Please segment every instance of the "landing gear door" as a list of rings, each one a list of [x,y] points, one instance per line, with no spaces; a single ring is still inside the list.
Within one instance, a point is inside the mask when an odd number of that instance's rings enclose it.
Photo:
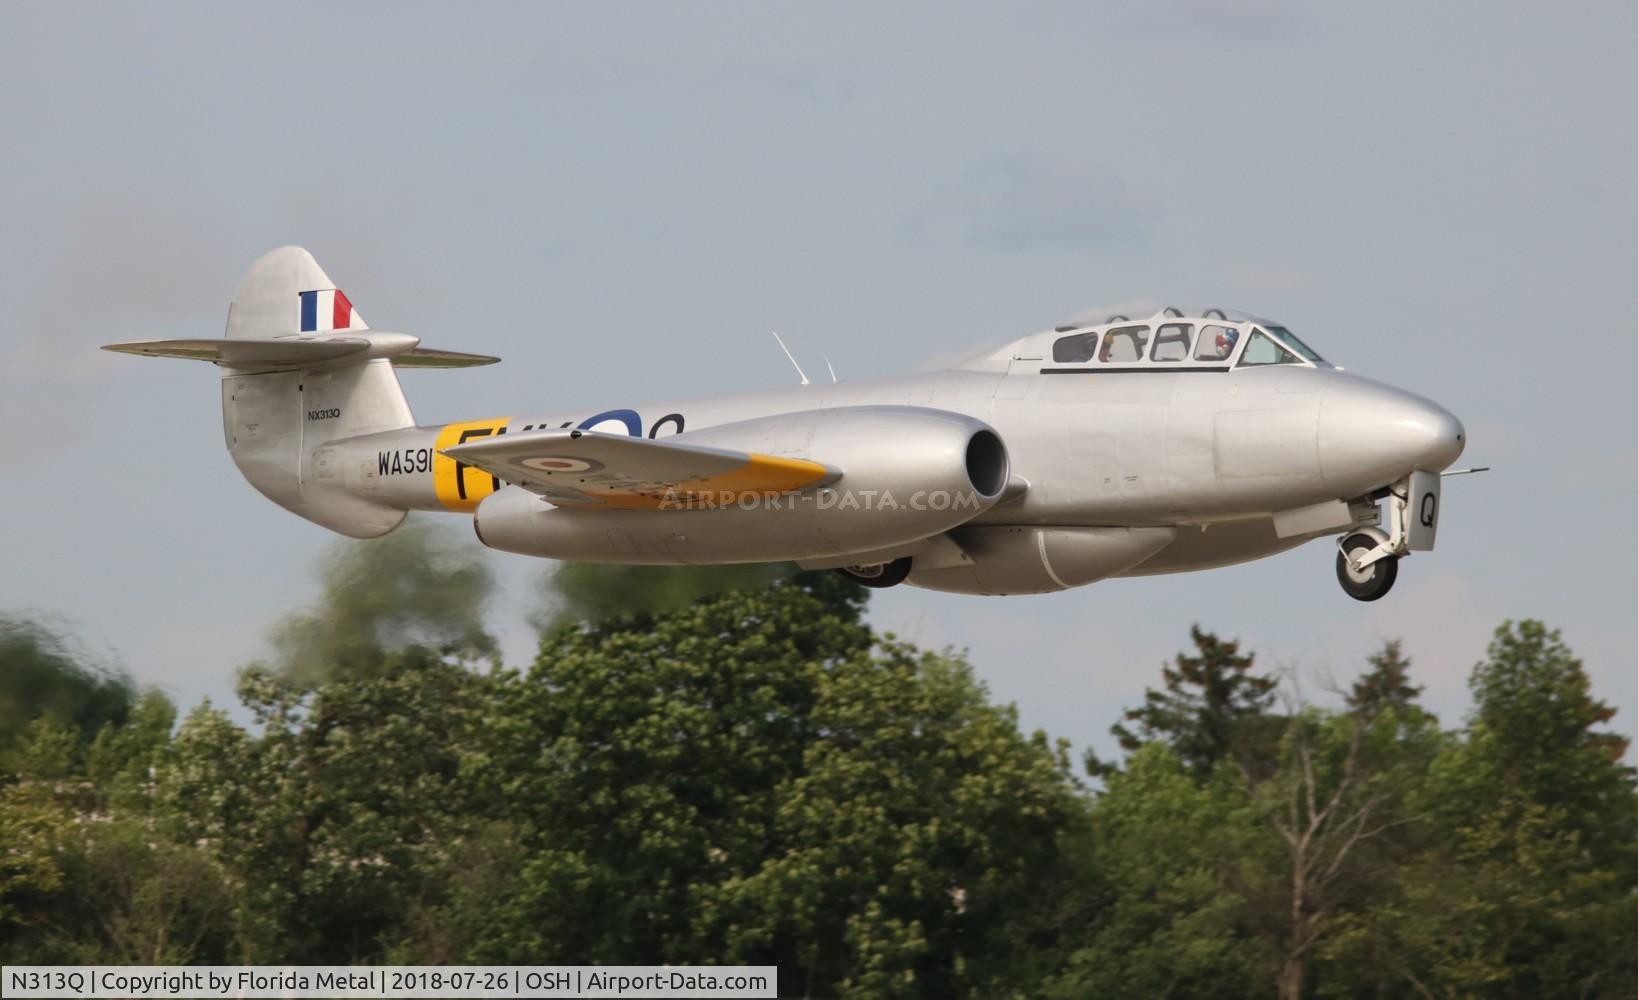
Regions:
[[[1434,548],[1441,500],[1441,476],[1437,473],[1418,470],[1413,472],[1409,478],[1407,541],[1410,551],[1429,551]]]

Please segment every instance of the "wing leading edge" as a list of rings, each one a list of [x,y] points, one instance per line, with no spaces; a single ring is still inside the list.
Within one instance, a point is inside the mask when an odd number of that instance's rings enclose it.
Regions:
[[[528,490],[557,506],[608,509],[711,509],[740,505],[769,495],[811,489],[834,481],[842,473],[830,466],[811,461],[583,430],[551,430],[493,437],[444,449],[441,454]]]

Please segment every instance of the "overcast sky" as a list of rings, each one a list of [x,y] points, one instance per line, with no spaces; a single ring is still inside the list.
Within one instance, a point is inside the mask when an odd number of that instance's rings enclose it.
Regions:
[[[1173,301],[1229,305],[1283,320],[1331,361],[1437,399],[1468,425],[1467,463],[1496,471],[1448,482],[1438,550],[1404,562],[1395,592],[1371,606],[1342,595],[1328,540],[1240,568],[1097,585],[1048,597],[972,598],[899,588],[875,599],[873,621],[925,644],[965,647],[998,698],[1017,702],[1025,724],[1107,748],[1106,729],[1186,642],[1190,622],[1243,638],[1268,663],[1346,679],[1383,637],[1403,637],[1433,706],[1454,724],[1466,708],[1465,677],[1503,618],[1538,617],[1564,630],[1627,733],[1638,733],[1638,607],[1632,356],[1638,356],[1638,78],[1634,5],[1174,3],[739,5],[8,5],[0,45],[0,444],[5,456],[0,611],[48,614],[177,699],[230,701],[234,667],[260,654],[269,623],[313,598],[314,561],[334,537],[270,505],[239,478],[222,446],[215,370],[95,351],[114,340],[219,336],[237,276],[270,247],[306,245],[374,326],[420,334],[428,346],[503,355],[505,364],[469,372],[408,372],[405,385],[421,423],[509,412],[595,409],[794,380],[767,333],[778,328],[802,359],[828,355],[844,377],[895,373],[968,353],[1108,305]],[[491,619],[516,664],[527,660],[538,561],[495,553],[504,585]]]

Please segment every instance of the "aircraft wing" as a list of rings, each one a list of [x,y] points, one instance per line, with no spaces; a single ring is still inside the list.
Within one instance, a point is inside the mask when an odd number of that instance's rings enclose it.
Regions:
[[[670,440],[657,440],[592,431],[562,429],[491,437],[442,449],[443,455],[531,491],[557,506],[633,509],[709,509],[732,506],[756,497],[818,487],[839,478],[840,470],[812,461],[699,446]]]

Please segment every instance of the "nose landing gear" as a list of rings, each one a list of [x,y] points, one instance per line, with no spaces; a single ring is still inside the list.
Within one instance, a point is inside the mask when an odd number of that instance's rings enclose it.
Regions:
[[[1348,595],[1360,601],[1374,601],[1387,594],[1396,580],[1398,561],[1413,551],[1427,551],[1433,548],[1439,507],[1440,478],[1438,473],[1415,470],[1385,490],[1389,506],[1389,531],[1385,532],[1375,524],[1359,524],[1339,540],[1336,570],[1339,583]],[[1373,506],[1371,521],[1380,520]]]
[[[1387,594],[1396,580],[1399,555],[1385,554],[1368,564],[1363,562],[1364,558],[1377,550],[1381,544],[1377,538],[1364,532],[1357,532],[1341,538],[1336,563],[1337,577],[1344,591],[1358,601],[1374,601]]]

